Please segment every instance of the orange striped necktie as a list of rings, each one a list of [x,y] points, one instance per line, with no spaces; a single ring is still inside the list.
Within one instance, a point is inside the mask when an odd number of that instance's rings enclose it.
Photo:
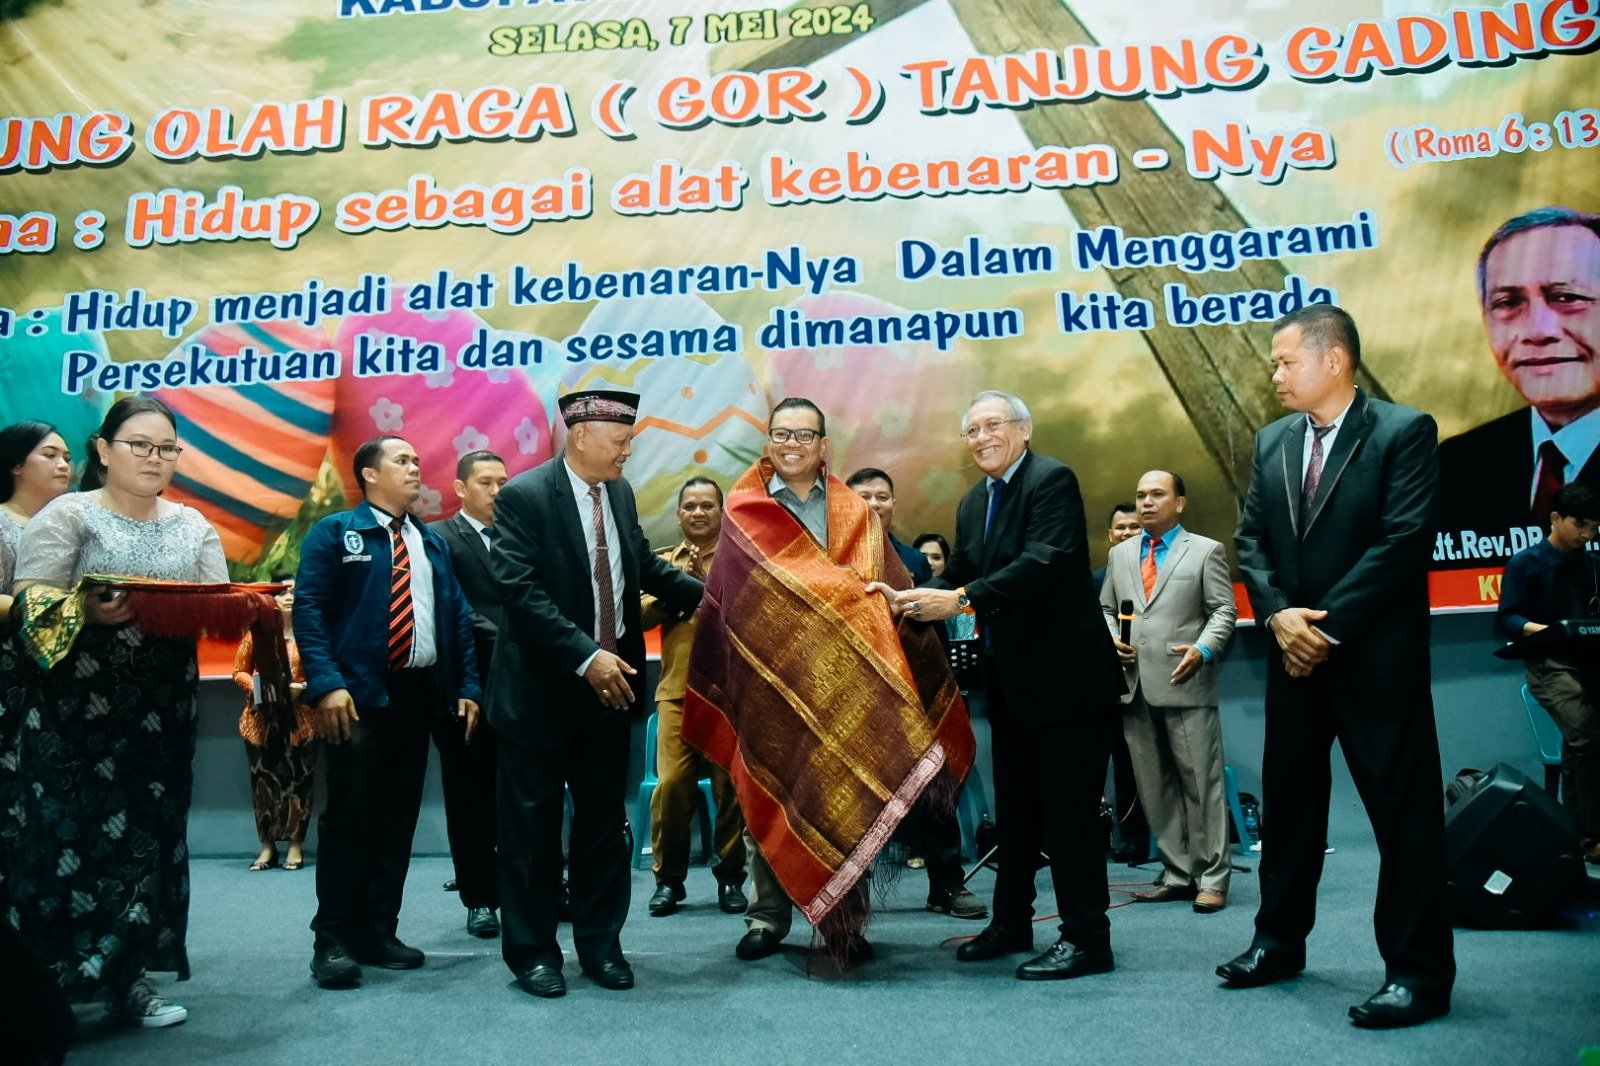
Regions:
[[[1147,551],[1141,563],[1141,574],[1146,602],[1151,598],[1158,577],[1155,554],[1157,539],[1146,536]]]
[[[399,516],[390,523],[392,551],[391,595],[389,616],[388,659],[390,670],[405,669],[410,663],[414,641],[414,620],[411,587],[411,569],[409,553],[402,535],[404,516]]]

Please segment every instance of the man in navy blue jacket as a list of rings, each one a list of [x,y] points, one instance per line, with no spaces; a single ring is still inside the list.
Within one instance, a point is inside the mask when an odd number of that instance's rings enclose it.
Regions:
[[[420,465],[415,449],[401,437],[379,436],[360,445],[353,468],[365,499],[356,508],[323,518],[303,541],[296,585],[296,635],[306,679],[305,700],[317,709],[326,752],[326,807],[318,822],[317,910],[312,976],[323,988],[348,987],[360,980],[360,964],[408,970],[422,966],[425,956],[395,936],[425,775],[430,724],[439,710],[454,707],[470,737],[477,723],[481,690],[469,611],[442,538],[405,512],[420,495]]]

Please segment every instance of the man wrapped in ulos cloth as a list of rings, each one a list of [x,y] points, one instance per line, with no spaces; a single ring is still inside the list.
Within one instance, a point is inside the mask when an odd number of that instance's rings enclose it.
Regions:
[[[728,771],[745,814],[752,892],[737,956],[747,962],[777,953],[797,906],[822,935],[830,954],[842,962],[863,962],[874,953],[863,935],[868,915],[867,875],[874,858],[914,805],[935,804],[948,818],[976,748],[966,710],[933,628],[908,620],[896,625],[883,598],[865,591],[870,581],[908,589],[911,580],[865,501],[825,471],[829,447],[823,413],[809,400],[789,398],[774,407],[764,455],[728,493],[725,519],[699,616],[685,695],[683,737]]]

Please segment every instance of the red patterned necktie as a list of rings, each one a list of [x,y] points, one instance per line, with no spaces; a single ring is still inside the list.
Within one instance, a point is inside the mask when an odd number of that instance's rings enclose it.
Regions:
[[[390,525],[392,550],[391,598],[389,615],[388,658],[390,670],[405,669],[410,663],[414,640],[414,622],[411,587],[411,569],[409,553],[402,535],[404,516],[395,518]]]
[[[1145,599],[1147,604],[1152,595],[1158,576],[1155,558],[1157,539],[1146,537],[1148,549],[1141,563],[1141,573]]]
[[[1312,424],[1313,437],[1310,458],[1307,468],[1303,488],[1301,504],[1302,525],[1311,517],[1323,470],[1324,456],[1322,443],[1324,437],[1334,429],[1334,425],[1319,426]]]
[[[1566,458],[1554,440],[1547,440],[1539,447],[1539,464],[1530,514],[1533,521],[1541,525],[1548,522],[1553,509],[1553,498],[1564,482]]]
[[[600,488],[597,484],[589,487],[588,494],[592,503],[592,515],[596,546],[593,567],[599,602],[599,642],[603,650],[615,653],[617,649],[615,600]]]

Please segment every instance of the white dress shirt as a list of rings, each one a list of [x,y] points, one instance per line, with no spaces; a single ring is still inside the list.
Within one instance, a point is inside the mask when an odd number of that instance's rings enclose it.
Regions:
[[[1324,471],[1335,440],[1342,426],[1343,421],[1354,401],[1354,396],[1350,402],[1328,425],[1332,427],[1322,437],[1322,448]],[[1317,425],[1308,412],[1307,417],[1308,425],[1303,446],[1301,477],[1302,487],[1309,468],[1315,435],[1314,429]]]
[[[599,586],[594,576],[594,561],[597,542],[593,520],[593,503],[589,495],[589,486],[563,459],[563,464],[572,486],[590,563],[590,577],[594,606],[595,628],[591,635],[598,643],[600,611]],[[604,483],[599,488],[610,567],[612,590],[615,600],[616,636],[620,639],[624,631],[622,602],[624,585],[620,536]],[[577,672],[581,677],[593,660],[593,654],[579,666]]]
[[[492,551],[493,544],[488,527],[463,509],[460,513],[462,517],[480,536],[483,541],[486,550]]]
[[[1600,445],[1600,409],[1588,413],[1553,432],[1535,409],[1529,408],[1532,426],[1531,441],[1533,473],[1529,485],[1529,501],[1531,506],[1537,490],[1539,450],[1545,441],[1553,439],[1566,461],[1562,479],[1563,485],[1576,479]]]
[[[422,532],[416,521],[408,518],[402,525],[401,535],[408,552],[411,571],[411,592],[414,630],[411,657],[406,666],[413,668],[430,667],[437,663],[437,650],[433,577],[431,563],[427,556]],[[389,514],[369,501],[369,505],[386,527],[390,526],[396,516]]]

